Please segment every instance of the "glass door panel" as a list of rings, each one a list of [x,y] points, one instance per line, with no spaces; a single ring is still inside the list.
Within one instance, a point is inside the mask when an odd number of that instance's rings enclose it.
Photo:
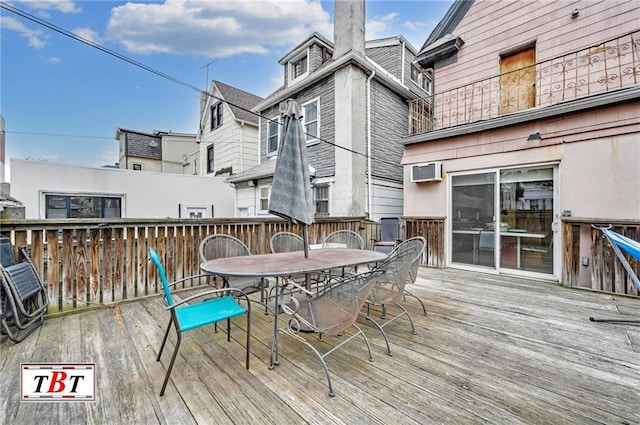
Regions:
[[[500,175],[500,267],[549,274],[553,274],[553,233],[552,228],[554,213],[553,207],[554,201],[554,186],[553,167],[547,167],[501,170]]]
[[[452,262],[457,263],[495,268],[495,234],[496,172],[489,172],[470,175],[460,175],[452,177],[452,193],[451,214],[452,232],[451,243]]]

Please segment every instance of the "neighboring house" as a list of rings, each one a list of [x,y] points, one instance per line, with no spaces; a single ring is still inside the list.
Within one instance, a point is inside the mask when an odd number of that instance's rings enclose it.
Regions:
[[[194,164],[197,157],[198,147],[195,134],[190,134],[156,131],[152,133],[146,133],[117,127],[115,138],[119,143],[119,168],[140,171],[147,171],[180,174],[198,174]]]
[[[232,176],[226,180],[235,185],[237,216],[266,215],[275,159],[282,136],[280,104],[293,97],[303,109],[303,124],[306,132],[309,163],[314,170],[313,189],[317,216],[367,216],[375,221],[384,216],[397,216],[402,214],[402,146],[399,140],[408,134],[408,101],[426,96],[430,89],[430,80],[413,64],[417,51],[401,36],[369,41],[364,41],[364,1],[335,2],[334,43],[319,33],[314,33],[286,54],[279,62],[283,66],[284,85],[255,106],[254,110],[260,114],[260,166]]]
[[[560,224],[565,217],[600,223],[640,219],[640,38],[640,4],[636,1],[509,1],[456,1],[425,42],[417,58],[420,65],[434,74],[435,95],[410,104],[412,134],[404,140],[404,215],[412,217],[446,217],[445,248],[447,266],[557,280],[562,278],[562,253],[567,251]],[[580,285],[591,285],[590,252],[580,252]],[[592,231],[586,224],[575,237],[590,240]]]
[[[81,167],[43,162],[21,160],[12,158],[10,162],[11,168],[11,195],[21,201],[25,210],[25,219],[91,218],[186,218],[234,217],[233,200],[234,192],[222,177],[183,175],[173,173],[143,172],[106,167],[101,168]]]
[[[203,93],[201,97],[200,110],[200,128],[198,136],[200,162],[197,168],[199,175],[228,175],[240,173],[259,164],[258,133],[258,116],[250,110],[263,99],[257,96],[218,81],[212,81],[211,87],[208,94]]]

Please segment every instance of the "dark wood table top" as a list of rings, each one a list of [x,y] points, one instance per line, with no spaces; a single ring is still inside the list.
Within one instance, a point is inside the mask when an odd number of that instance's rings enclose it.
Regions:
[[[309,251],[309,258],[305,258],[303,251],[242,256],[216,259],[207,261],[201,264],[201,271],[208,273],[224,276],[242,276],[246,277],[261,276],[270,276],[274,277],[305,273],[313,273],[336,268],[352,266],[380,261],[386,258],[386,254],[370,250],[350,249],[338,248],[336,249],[321,249]]]

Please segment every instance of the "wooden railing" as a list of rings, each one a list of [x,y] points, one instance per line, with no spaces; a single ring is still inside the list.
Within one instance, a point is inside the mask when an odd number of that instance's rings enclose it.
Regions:
[[[156,294],[161,290],[153,267],[148,264],[147,247],[154,247],[164,261],[168,279],[175,279],[199,273],[198,247],[201,240],[208,235],[215,233],[225,233],[239,238],[247,244],[253,254],[268,253],[270,236],[279,231],[290,231],[301,234],[301,228],[278,219],[238,219],[186,219],[144,220],[124,219],[102,220],[87,219],[83,220],[22,220],[2,221],[1,233],[11,238],[17,253],[17,246],[27,246],[37,270],[46,283],[50,299],[49,314],[113,303]],[[378,224],[361,218],[331,218],[319,220],[308,227],[309,243],[321,243],[326,235],[337,230],[349,229],[358,232],[365,242],[365,248],[371,249],[373,240],[379,233]]]
[[[422,236],[426,238],[427,242],[425,250],[425,255],[423,265],[440,268],[444,267],[445,263],[444,249],[445,221],[445,217],[432,217],[428,218],[408,217],[403,217],[403,238],[405,239],[416,236]]]
[[[612,248],[600,230],[593,228],[592,224],[599,226],[606,226],[611,224],[614,231],[640,242],[640,221],[607,221],[575,219],[563,219],[563,269],[562,282],[564,286],[585,288],[594,290],[634,296],[639,296],[638,292]],[[627,257],[631,267],[637,276],[640,275],[640,263],[631,257]],[[583,265],[583,257],[589,258],[589,265]],[[582,243],[588,243],[591,245],[583,248]],[[589,252],[588,256],[583,255],[585,251]]]
[[[278,231],[291,231],[300,234],[301,228],[276,219],[237,219],[195,219],[138,220],[126,219],[102,220],[15,220],[2,222],[1,233],[10,237],[15,247],[27,245],[37,270],[47,284],[50,300],[49,314],[114,303],[157,294],[160,290],[154,268],[148,264],[147,247],[154,247],[163,259],[169,279],[175,279],[199,273],[198,247],[201,240],[209,234],[222,233],[230,234],[243,240],[254,254],[269,252],[269,238]],[[591,224],[610,224],[606,221],[570,219],[563,219],[563,260],[562,285],[636,296],[638,292],[600,231],[591,228]],[[444,242],[445,234],[445,217],[403,217],[402,222],[402,239],[423,235],[427,240],[423,265],[440,268],[445,266]],[[318,220],[308,228],[309,243],[321,243],[325,236],[334,231],[348,229],[358,232],[363,238],[366,249],[371,249],[373,240],[379,237],[379,224],[360,218],[327,218]],[[614,230],[636,240],[640,240],[640,221],[628,222],[613,222]],[[631,259],[631,266],[636,274],[640,273],[639,262]],[[590,267],[583,266],[582,258],[587,251]],[[581,247],[588,240],[591,246]]]
[[[492,118],[502,115],[531,108],[551,105],[566,101],[590,96],[640,84],[640,29],[592,46],[539,62],[528,67],[476,81],[452,89],[437,93],[432,97],[411,101],[409,105],[409,134],[418,134]]]

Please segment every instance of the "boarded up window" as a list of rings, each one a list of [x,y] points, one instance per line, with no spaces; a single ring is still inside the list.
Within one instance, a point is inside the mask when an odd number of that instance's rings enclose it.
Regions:
[[[526,49],[510,55],[501,57],[500,84],[500,114],[505,114],[534,107],[535,103],[535,46]]]

